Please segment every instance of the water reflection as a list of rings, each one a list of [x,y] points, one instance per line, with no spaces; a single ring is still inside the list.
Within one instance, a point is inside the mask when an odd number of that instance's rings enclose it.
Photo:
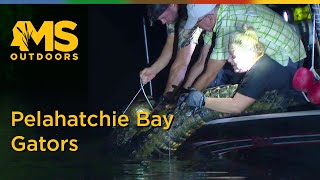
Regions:
[[[227,157],[223,157],[220,159],[212,159],[208,158],[199,160],[195,159],[185,160],[167,160],[137,161],[124,161],[114,164],[117,168],[113,170],[113,178],[116,179],[238,179],[279,179],[283,180],[300,179],[313,179],[319,175],[318,170],[320,159],[316,152],[319,152],[320,148],[319,145],[306,145],[296,146],[293,148],[288,147],[276,148],[266,148],[237,152]]]
[[[205,162],[197,161],[190,161],[165,160],[161,161],[124,161],[119,167],[118,172],[115,176],[115,178],[136,179],[246,179],[247,176],[244,170],[245,166],[239,166],[234,163],[228,163],[228,161]]]

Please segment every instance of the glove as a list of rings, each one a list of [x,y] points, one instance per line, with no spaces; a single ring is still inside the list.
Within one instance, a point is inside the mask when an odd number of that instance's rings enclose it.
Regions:
[[[200,107],[200,108],[204,106],[205,104],[205,97],[203,93],[199,91],[195,90],[194,90],[190,92],[186,99],[186,101],[185,101],[188,106],[193,107]]]
[[[186,99],[188,95],[188,93],[184,93],[182,94],[181,94],[178,100],[177,105],[178,106],[179,106],[184,102],[185,102]]]
[[[175,85],[172,85],[173,89],[172,91],[168,92],[164,95],[163,94],[160,98],[160,101],[164,102],[168,104],[176,104],[179,95],[177,94],[182,92],[186,89],[183,88],[182,90],[179,90],[179,87]]]
[[[191,91],[196,91],[196,89],[194,88],[187,88],[189,89],[184,88],[181,90],[181,94],[178,99],[177,106],[180,106],[184,101],[185,103],[185,101],[187,97]]]
[[[165,95],[163,95],[159,97],[159,103],[171,104],[174,103],[174,99],[173,94],[172,92],[169,92]]]

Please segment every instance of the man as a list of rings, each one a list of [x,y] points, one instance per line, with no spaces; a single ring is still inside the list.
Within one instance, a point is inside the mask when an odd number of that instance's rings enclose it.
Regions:
[[[256,5],[252,4],[242,5],[202,5],[192,4],[187,5],[188,15],[188,19],[185,25],[185,29],[191,29],[195,27],[199,27],[207,31],[216,32],[215,45],[209,58],[206,70],[198,79],[193,86],[197,90],[204,90],[208,85],[216,76],[219,71],[225,64],[230,55],[228,48],[229,41],[232,34],[237,31],[240,31],[244,24],[246,24],[254,28],[259,38],[259,40],[265,47],[265,54],[281,65],[289,68],[291,73],[294,74],[298,67],[302,66],[306,53],[303,44],[294,30],[279,15],[264,5]]]
[[[152,24],[156,20],[162,21],[162,24],[166,24],[167,30],[167,37],[166,42],[159,57],[151,66],[144,69],[140,72],[140,77],[143,83],[145,84],[152,80],[159,72],[167,66],[171,59],[174,49],[175,43],[174,45],[176,34],[175,29],[178,25],[179,31],[179,39],[184,39],[183,43],[179,40],[179,43],[184,45],[184,48],[179,48],[175,59],[171,67],[170,72],[165,91],[164,90],[163,96],[167,101],[171,101],[173,97],[172,98],[173,85],[179,86],[184,79],[184,78],[194,50],[198,42],[198,39],[202,31],[201,29],[197,27],[191,28],[191,30],[185,30],[182,28],[185,22],[184,16],[179,18],[179,14],[186,7],[175,4],[156,4],[154,5],[148,5],[148,13]],[[201,53],[197,61],[192,68],[186,81],[183,87],[186,89],[191,86],[194,81],[199,75],[202,71],[211,45],[212,33],[208,32],[203,36],[204,40],[204,44],[202,48]]]

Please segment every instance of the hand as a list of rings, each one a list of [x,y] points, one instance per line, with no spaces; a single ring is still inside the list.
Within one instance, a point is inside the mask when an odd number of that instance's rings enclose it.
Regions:
[[[145,84],[152,80],[156,75],[156,72],[153,68],[149,67],[144,69],[140,72],[140,77],[142,81],[143,84]]]
[[[194,90],[190,92],[186,99],[186,101],[185,101],[188,106],[193,107],[203,107],[205,104],[205,97],[203,93],[199,91],[195,90]]]

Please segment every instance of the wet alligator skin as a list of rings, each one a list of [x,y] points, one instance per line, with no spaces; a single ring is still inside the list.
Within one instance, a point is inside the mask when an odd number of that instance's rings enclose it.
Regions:
[[[117,146],[121,146],[125,144],[129,143],[132,138],[139,135],[141,133],[146,131],[150,129],[152,127],[137,127],[136,121],[136,117],[138,112],[146,112],[150,114],[152,112],[151,108],[147,102],[146,100],[138,100],[132,104],[130,108],[129,107],[125,114],[126,115],[127,115],[130,121],[129,120],[129,125],[126,127],[119,127],[117,128],[115,133],[117,137],[116,138],[116,143]],[[149,97],[147,98],[151,99],[150,102],[152,105],[152,106],[156,103]]]
[[[206,108],[190,108],[184,102],[173,110],[174,119],[171,127],[169,131],[165,131],[160,128],[140,128],[134,127],[117,129],[119,130],[115,133],[118,135],[117,140],[117,145],[123,150],[125,150],[128,155],[133,158],[139,158],[157,157],[168,154],[169,152],[174,153],[179,147],[193,132],[199,128],[206,122],[216,119],[235,116],[235,115],[217,112]],[[263,97],[248,108],[242,113],[236,116],[257,114],[283,112],[287,111],[288,107],[292,107],[306,103],[299,98],[298,102],[296,97],[291,96],[287,98],[276,91],[265,92]],[[238,85],[226,85],[215,88],[208,89],[203,91],[206,97],[225,98],[233,96],[237,89]],[[149,113],[151,111],[146,102],[139,103],[138,108],[132,108],[134,112],[138,109],[148,109]],[[160,114],[168,114],[164,109]]]

